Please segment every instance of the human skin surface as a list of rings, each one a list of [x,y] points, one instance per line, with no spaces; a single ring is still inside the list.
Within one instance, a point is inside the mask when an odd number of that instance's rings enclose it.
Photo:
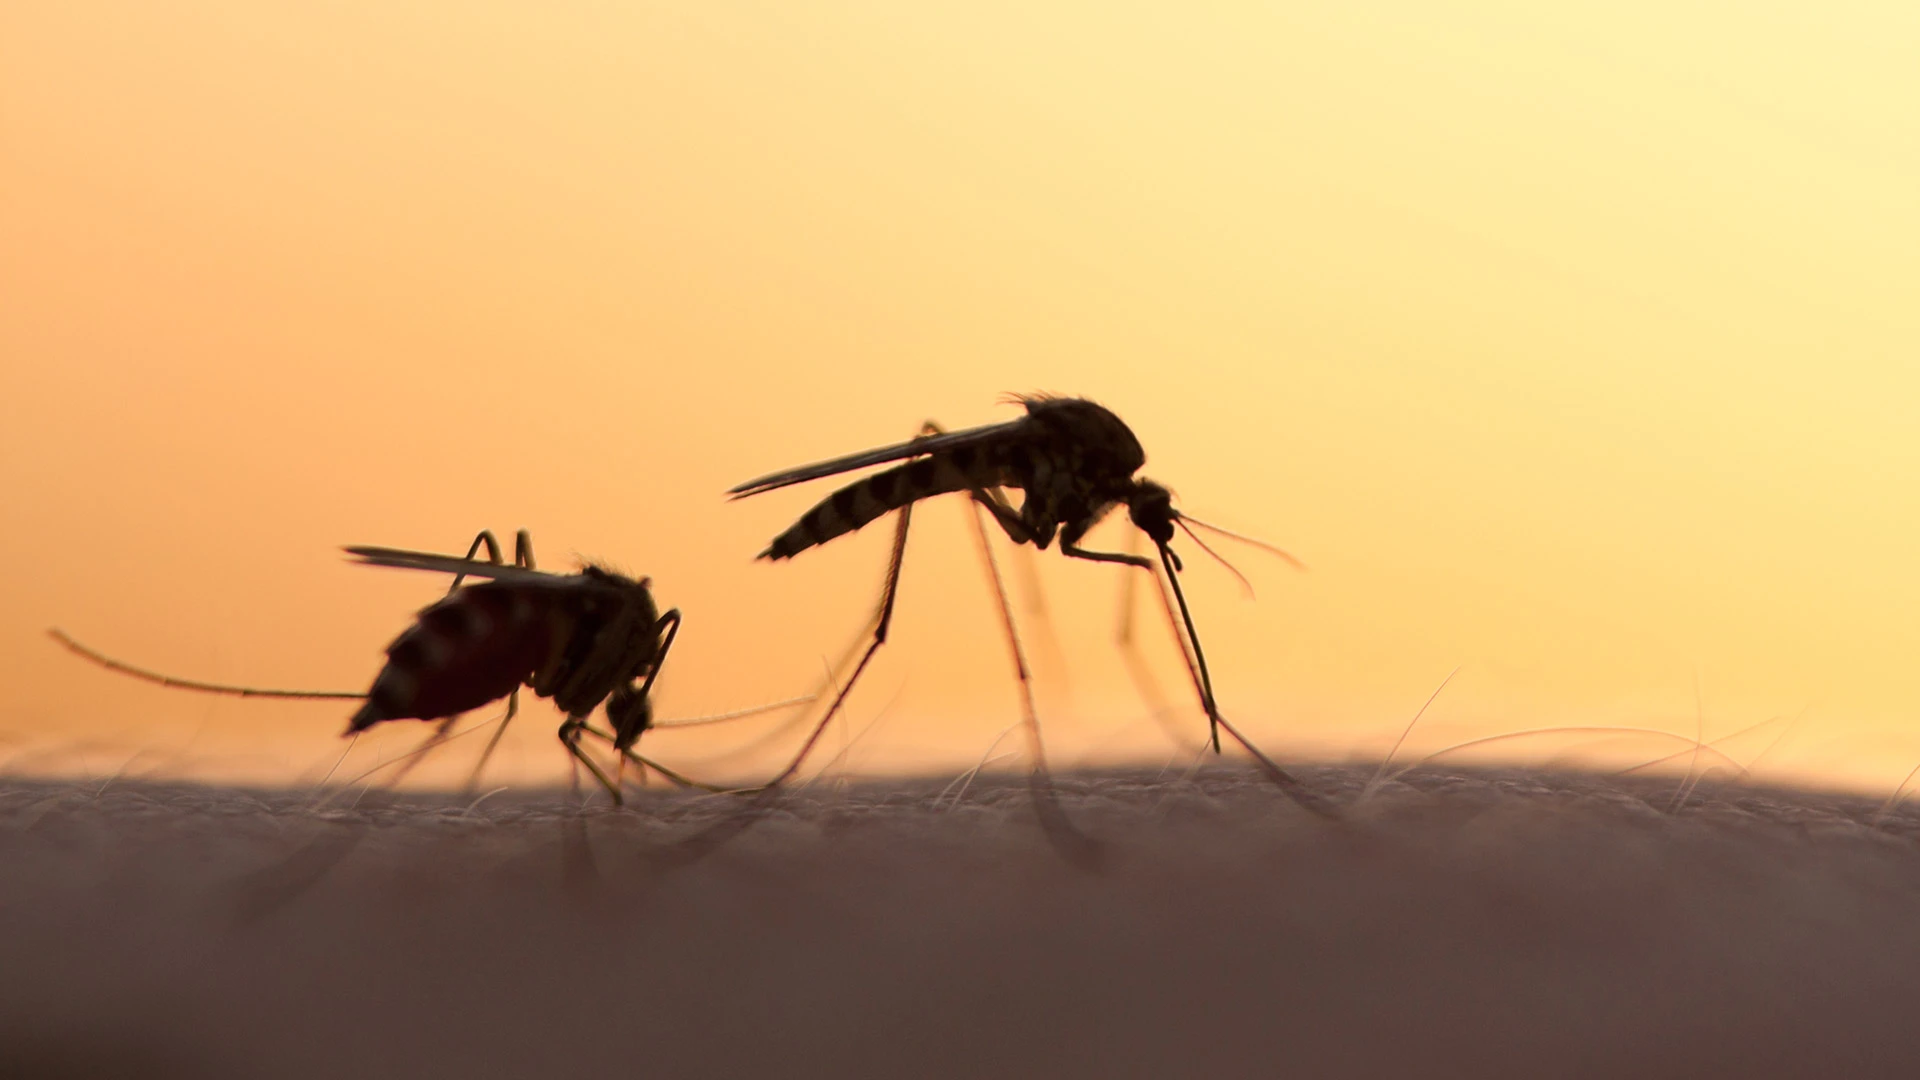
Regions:
[[[1056,778],[1068,817],[1101,846],[1092,868],[1061,859],[1036,822],[1023,778],[983,776],[957,801],[935,780],[823,786],[789,794],[742,830],[740,800],[661,793],[622,811],[578,807],[564,793],[510,792],[480,801],[408,794],[315,811],[309,795],[183,786],[7,781],[0,789],[0,1073],[237,1076],[629,1074],[904,1076],[1700,1076],[1900,1075],[1920,1045],[1907,1013],[1920,976],[1920,818],[1853,797],[1702,784],[1677,800],[1681,782],[1538,772],[1416,773],[1361,796],[1368,770],[1321,767],[1302,775],[1345,809],[1335,824],[1298,811],[1250,771],[1069,773]]]

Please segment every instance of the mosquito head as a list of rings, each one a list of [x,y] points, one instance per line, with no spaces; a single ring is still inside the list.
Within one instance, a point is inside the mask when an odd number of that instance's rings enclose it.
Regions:
[[[614,692],[607,702],[607,715],[615,737],[615,748],[621,752],[631,748],[645,730],[652,726],[651,702],[648,696],[629,687],[622,687]]]
[[[1179,557],[1169,546],[1176,528],[1186,533],[1192,541],[1229,571],[1251,596],[1252,588],[1245,576],[1201,537],[1195,527],[1242,542],[1273,554],[1298,569],[1305,569],[1298,559],[1285,551],[1266,542],[1201,521],[1173,508],[1171,504],[1171,493],[1166,487],[1140,477],[1125,498],[1132,522],[1159,546],[1175,570],[1182,569]]]
[[[1125,499],[1130,518],[1135,526],[1162,548],[1174,539],[1174,524],[1182,515],[1171,506],[1172,493],[1165,487],[1143,477],[1135,480]]]

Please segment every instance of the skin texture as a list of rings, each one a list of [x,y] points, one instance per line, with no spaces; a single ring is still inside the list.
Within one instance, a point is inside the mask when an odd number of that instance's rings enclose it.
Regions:
[[[12,781],[0,786],[0,1073],[322,1077],[539,1075],[1130,1076],[1904,1076],[1920,1046],[1910,1007],[1920,983],[1920,818],[1852,798],[1700,785],[1676,808],[1677,779],[1623,781],[1553,773],[1417,773],[1358,797],[1370,770],[1302,769],[1302,778],[1345,808],[1338,824],[1299,811],[1252,772],[1221,766],[1190,779],[1126,773],[1060,775],[1061,800],[1113,853],[1093,874],[1064,862],[1045,841],[1020,778],[979,778],[955,806],[943,779],[790,794],[768,820],[689,862],[684,838],[741,811],[738,800],[663,794],[629,812],[577,811],[554,793],[507,793],[473,808],[424,795],[317,816],[300,793]]]

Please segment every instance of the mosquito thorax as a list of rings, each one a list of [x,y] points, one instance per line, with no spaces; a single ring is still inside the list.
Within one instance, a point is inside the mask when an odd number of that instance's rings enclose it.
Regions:
[[[1096,472],[1112,476],[1129,476],[1144,465],[1145,454],[1136,436],[1120,418],[1110,410],[1087,399],[1030,395],[1019,399],[1027,408],[1031,420],[1049,430],[1060,443],[1071,446],[1082,459],[1083,467],[1090,466]]]

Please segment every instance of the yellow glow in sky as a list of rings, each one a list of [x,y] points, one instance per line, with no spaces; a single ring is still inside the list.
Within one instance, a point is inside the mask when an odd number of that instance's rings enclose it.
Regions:
[[[1469,4],[748,4],[12,4],[0,16],[0,682],[4,767],[280,779],[325,771],[348,709],[172,695],[83,667],[40,636],[52,624],[124,657],[197,678],[359,689],[435,580],[345,565],[341,543],[459,549],[478,528],[529,528],[549,568],[578,552],[645,575],[687,619],[657,699],[664,716],[716,711],[807,691],[860,628],[887,543],[878,527],[778,566],[751,558],[831,484],[726,503],[725,488],[768,471],[909,436],[928,417],[956,427],[1007,418],[1000,392],[1044,390],[1095,397],[1127,419],[1186,509],[1293,549],[1310,574],[1237,550],[1259,599],[1191,549],[1187,577],[1226,709],[1271,748],[1295,756],[1379,754],[1447,671],[1462,667],[1413,740],[1426,750],[1469,735],[1580,723],[1726,735],[1773,716],[1800,717],[1726,745],[1773,775],[1888,790],[1920,757],[1920,432],[1920,64],[1920,10],[1911,5]],[[893,642],[853,709],[849,769],[966,766],[1016,717],[1012,684],[960,505],[918,515]],[[1062,763],[1179,756],[1114,657],[1119,570],[1035,558],[1051,635],[1028,615],[1051,740]],[[507,744],[503,773],[560,777],[550,712],[530,709]],[[749,773],[774,757],[714,758],[751,732],[660,735],[660,757]],[[1147,637],[1169,699],[1185,705],[1165,636]]]

